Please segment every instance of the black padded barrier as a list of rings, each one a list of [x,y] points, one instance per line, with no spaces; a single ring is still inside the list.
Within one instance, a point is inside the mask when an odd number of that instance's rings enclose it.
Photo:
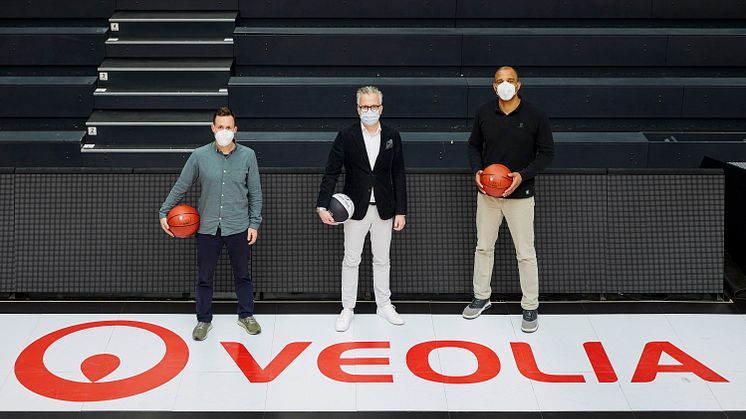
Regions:
[[[620,293],[670,293],[685,289],[691,292],[711,292],[710,284],[723,281],[724,218],[724,183],[721,169],[634,171],[619,169],[609,169],[608,179],[607,257],[608,275],[608,291]]]
[[[16,174],[16,248],[17,292],[30,293],[108,294],[143,295],[163,295],[189,293],[193,290],[196,262],[193,240],[171,239],[160,230],[157,210],[165,196],[155,191],[168,191],[177,177],[177,173],[133,173],[132,169],[77,169],[19,170]],[[230,289],[232,282],[229,278],[225,257],[222,257],[216,276],[216,289]],[[184,201],[195,203],[199,192],[198,186],[190,192]]]
[[[536,220],[536,241],[542,294],[622,292],[722,293],[723,181],[722,171],[615,171],[589,170],[552,170],[537,177]],[[2,281],[6,292],[84,295],[187,295],[193,291],[195,272],[194,239],[171,239],[159,229],[157,211],[177,176],[178,169],[77,169],[17,169],[12,182],[0,176],[2,190],[12,190],[14,220],[1,229],[0,243],[12,243],[15,274],[4,268]],[[392,291],[399,295],[470,294],[474,250],[476,193],[470,173],[462,170],[412,170],[408,175],[409,204],[408,227],[394,235],[392,246]],[[264,217],[258,243],[253,249],[252,271],[256,292],[274,295],[338,295],[343,245],[342,228],[321,225],[313,209],[321,175],[318,169],[263,169]],[[493,290],[496,294],[520,292],[514,250],[508,229],[504,225],[497,243]],[[216,277],[216,292],[229,293],[234,290],[226,257],[222,257]],[[364,299],[371,286],[370,254],[367,247],[361,268],[360,292]],[[183,201],[194,205],[199,192],[195,187]],[[0,216],[8,212],[7,202],[2,204]]]
[[[0,168],[0,239],[0,280],[0,293],[12,293],[15,289],[14,244],[14,187],[13,168]]]

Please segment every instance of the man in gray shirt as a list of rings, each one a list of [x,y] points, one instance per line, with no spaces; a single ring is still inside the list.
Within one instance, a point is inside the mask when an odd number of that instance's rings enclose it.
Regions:
[[[197,251],[198,278],[195,294],[198,325],[193,329],[193,339],[203,341],[212,327],[212,304],[214,272],[223,246],[227,247],[234,276],[238,305],[238,324],[253,336],[261,332],[261,327],[254,318],[253,287],[249,272],[250,246],[256,242],[261,221],[262,195],[256,154],[252,149],[238,144],[233,140],[236,129],[235,116],[229,108],[221,107],[214,114],[212,127],[215,137],[215,141],[194,150],[185,165],[179,177],[159,211],[161,228],[172,237],[166,218],[167,214],[181,199],[195,181],[200,182],[201,194],[198,204],[200,224],[196,239]]]

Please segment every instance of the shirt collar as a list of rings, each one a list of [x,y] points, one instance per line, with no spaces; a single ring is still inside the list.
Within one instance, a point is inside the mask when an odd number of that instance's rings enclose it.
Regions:
[[[375,133],[371,134],[368,131],[363,123],[361,122],[360,124],[362,132],[364,137],[367,136],[372,137],[377,135],[381,133],[382,127],[379,121],[378,126],[378,127]]]
[[[517,113],[522,109],[524,101],[522,97],[519,95],[517,96],[521,99],[518,106],[517,106],[515,110],[510,113],[511,115]],[[495,111],[501,115],[505,115],[502,111],[499,106],[499,99],[496,99],[495,104]]]
[[[227,154],[227,155],[222,153],[219,149],[216,141],[213,141],[214,148],[217,153],[222,156],[226,157],[226,158],[232,155],[238,148],[238,144],[234,142],[233,141],[234,147],[232,151]]]

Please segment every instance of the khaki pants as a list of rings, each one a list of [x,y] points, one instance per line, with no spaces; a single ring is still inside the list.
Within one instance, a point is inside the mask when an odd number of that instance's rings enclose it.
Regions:
[[[358,288],[358,273],[365,238],[370,231],[373,272],[373,279],[375,298],[378,307],[383,307],[390,304],[390,261],[389,254],[392,235],[393,219],[382,220],[379,215],[376,206],[370,205],[363,219],[358,221],[350,219],[344,225],[344,244],[345,248],[342,266],[342,300],[343,308],[354,309],[356,303]]]
[[[491,295],[490,282],[493,274],[495,244],[498,237],[499,228],[505,217],[516,249],[522,295],[521,308],[529,310],[537,309],[539,304],[538,297],[538,270],[536,254],[534,244],[534,198],[512,199],[496,198],[478,193],[476,222],[477,228],[477,244],[475,254],[473,283],[475,299],[489,299]]]

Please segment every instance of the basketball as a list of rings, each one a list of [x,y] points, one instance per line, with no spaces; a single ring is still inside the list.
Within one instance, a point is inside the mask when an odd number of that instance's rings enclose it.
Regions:
[[[501,164],[492,164],[485,168],[480,177],[481,182],[484,190],[487,194],[493,197],[501,197],[505,190],[511,186],[513,180],[507,175],[511,172],[509,168]]]
[[[354,202],[346,195],[341,193],[337,193],[333,195],[328,209],[335,221],[341,223],[346,221],[354,214]]]
[[[194,235],[197,231],[199,227],[200,218],[196,209],[188,205],[180,204],[170,210],[167,216],[167,223],[168,221],[170,231],[178,238],[186,238]]]

